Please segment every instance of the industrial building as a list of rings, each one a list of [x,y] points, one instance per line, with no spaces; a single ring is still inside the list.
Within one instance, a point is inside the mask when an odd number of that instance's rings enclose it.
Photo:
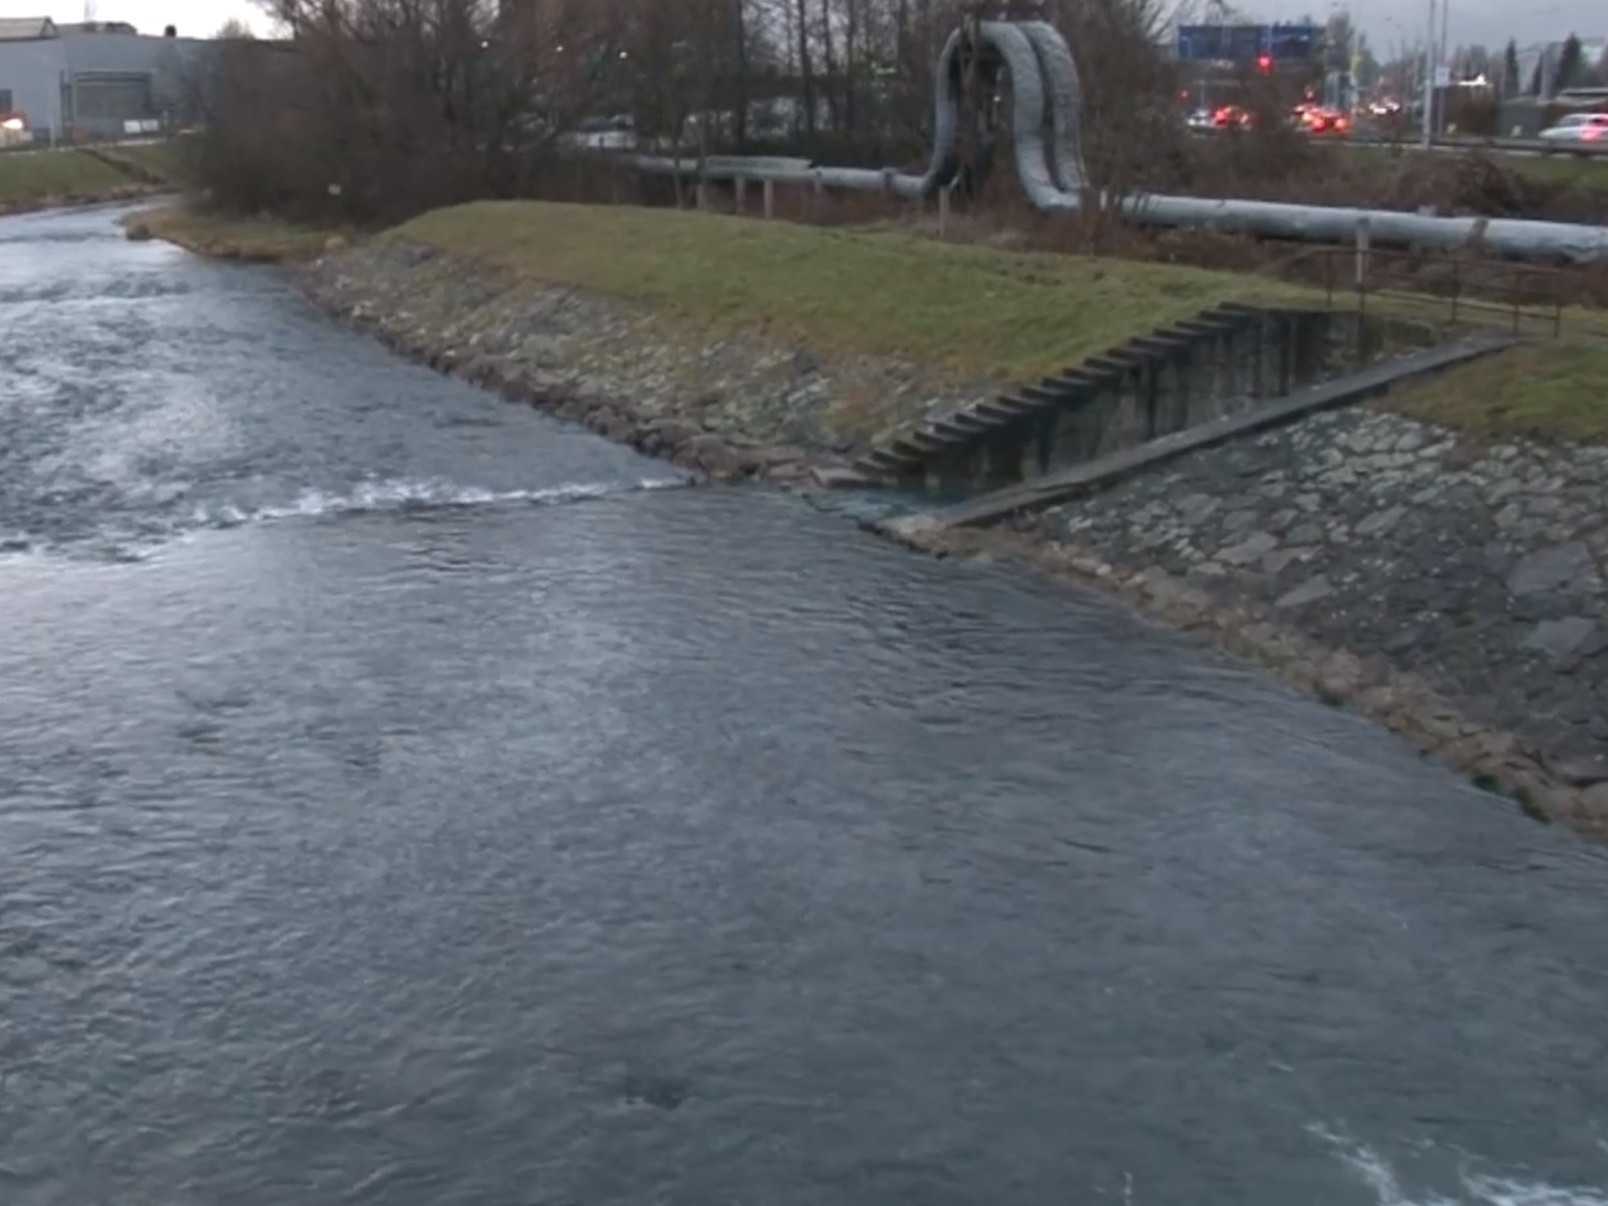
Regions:
[[[202,67],[213,43],[175,36],[142,36],[123,23],[58,24],[46,18],[0,18],[0,113],[24,117],[35,142],[82,142],[169,130],[194,119]]]

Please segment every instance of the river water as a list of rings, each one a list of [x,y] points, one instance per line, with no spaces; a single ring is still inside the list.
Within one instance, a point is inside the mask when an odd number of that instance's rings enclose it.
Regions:
[[[1608,1201],[1608,865],[1603,850],[1533,823],[1381,732],[1090,597],[1007,568],[912,557],[794,499],[756,489],[685,489],[665,466],[411,365],[312,314],[280,275],[120,240],[108,209],[0,220],[0,1198],[7,1206],[388,1204],[1201,1203],[1597,1206]]]

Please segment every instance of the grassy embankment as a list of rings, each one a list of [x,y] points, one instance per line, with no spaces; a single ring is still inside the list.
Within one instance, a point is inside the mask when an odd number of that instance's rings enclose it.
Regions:
[[[900,230],[828,228],[675,211],[520,202],[471,204],[426,214],[380,237],[428,245],[493,266],[532,283],[570,286],[648,304],[654,312],[715,334],[738,327],[763,329],[778,338],[848,355],[859,353],[907,360],[967,378],[1023,379],[1054,371],[1111,345],[1223,301],[1278,300],[1298,292],[1286,285],[1231,274],[1162,264],[1050,254],[1027,254],[936,242]]]
[[[12,152],[0,156],[0,213],[37,209],[57,205],[131,198],[162,190],[183,188],[190,180],[185,148],[175,141],[98,148]],[[137,216],[150,233],[205,253],[262,260],[305,259],[322,251],[331,232],[301,227],[271,219],[241,220],[192,210],[178,205]]]
[[[149,186],[111,165],[81,150],[39,150],[0,154],[0,213],[97,200],[112,200],[148,192]]]
[[[649,303],[657,310],[705,325],[761,324],[780,336],[835,349],[901,357],[968,375],[1026,380],[1221,301],[1274,301],[1300,296],[1299,291],[1243,275],[1113,259],[1003,252],[978,246],[953,246],[890,231],[862,232],[659,211],[517,203],[485,203],[429,213],[384,236],[421,243],[490,263],[531,281],[569,285]],[[1384,399],[1383,406],[1484,438],[1522,436],[1608,442],[1608,339],[1581,329],[1558,340],[1542,339]]]
[[[1608,444],[1608,339],[1583,333],[1556,340],[1538,340],[1491,359],[1465,366],[1387,398],[1383,404],[1394,412],[1462,431],[1485,441],[1523,438]]]
[[[1518,174],[1539,182],[1574,186],[1599,192],[1608,192],[1608,157],[1595,156],[1587,158],[1561,154],[1547,157],[1525,156],[1503,156],[1500,161],[1502,165]]]
[[[189,145],[184,137],[155,142],[122,144],[97,148],[95,152],[99,157],[121,167],[129,175],[152,183],[178,188],[189,186],[194,176],[191,164]]]
[[[1608,157],[1580,157],[1563,153],[1553,156],[1507,154],[1486,151],[1492,163],[1504,170],[1542,184],[1575,186],[1583,189],[1601,192],[1608,191]],[[1327,149],[1334,155],[1354,155],[1378,167],[1390,162],[1439,168],[1456,166],[1456,156],[1449,152],[1424,152],[1409,142],[1398,148],[1382,145],[1334,146]]]
[[[134,214],[124,222],[134,238],[140,233],[179,245],[189,250],[211,257],[261,263],[284,263],[309,260],[323,253],[332,237],[340,233],[332,228],[303,226],[268,216],[244,218],[205,210],[188,203],[179,203]]]
[[[495,267],[534,284],[571,286],[644,304],[665,318],[712,337],[737,328],[762,329],[779,339],[850,355],[857,353],[908,360],[962,379],[1028,380],[1224,300],[1274,302],[1313,296],[1262,278],[1165,264],[946,244],[895,229],[828,228],[660,210],[521,202],[486,202],[432,212],[378,237],[424,244]],[[1484,438],[1525,436],[1608,443],[1608,342],[1583,328],[1558,341],[1544,339],[1391,396],[1381,405]],[[152,233],[204,252],[258,260],[311,258],[333,231],[175,209],[142,216]]]

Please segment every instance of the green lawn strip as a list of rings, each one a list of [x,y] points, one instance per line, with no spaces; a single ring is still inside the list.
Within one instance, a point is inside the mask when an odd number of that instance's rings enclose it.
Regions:
[[[969,379],[1019,380],[1039,376],[1223,301],[1284,301],[1312,296],[1292,287],[1238,275],[1160,264],[1061,255],[1012,253],[975,246],[946,244],[904,233],[855,231],[676,211],[511,202],[470,204],[425,214],[385,235],[484,261],[529,280],[571,286],[646,303],[655,311],[711,329],[758,328],[784,339],[832,351],[902,358]]]
[[[1448,427],[1484,440],[1519,438],[1608,444],[1608,340],[1575,334],[1559,340],[1539,340],[1458,368],[1387,397],[1381,404],[1393,412]]]
[[[328,239],[339,232],[334,229],[304,226],[272,218],[242,218],[219,214],[181,204],[139,212],[125,220],[127,227],[143,226],[151,235],[199,253],[220,258],[272,263],[312,259],[321,254]]]
[[[46,151],[0,153],[0,204],[28,204],[67,198],[82,199],[115,192],[133,186],[136,182],[118,169],[78,150]]]
[[[135,177],[153,177],[161,183],[177,186],[188,184],[192,175],[190,159],[192,152],[182,141],[170,139],[158,142],[110,146],[103,149],[101,155],[114,162],[128,164]]]

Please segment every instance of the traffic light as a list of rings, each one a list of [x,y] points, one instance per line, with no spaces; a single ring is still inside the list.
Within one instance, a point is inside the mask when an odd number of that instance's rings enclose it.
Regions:
[[[1259,56],[1257,63],[1257,68],[1260,74],[1265,75],[1272,75],[1274,67],[1274,60],[1272,54],[1264,53]]]

